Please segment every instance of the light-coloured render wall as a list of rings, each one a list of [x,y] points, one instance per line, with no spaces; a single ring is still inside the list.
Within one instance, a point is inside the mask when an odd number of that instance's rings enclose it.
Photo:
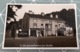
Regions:
[[[50,22],[48,21],[52,21],[52,31],[47,32],[50,34],[54,34],[55,36],[55,29],[56,31],[55,25],[56,25],[60,24],[61,26],[65,24],[63,23],[58,23],[54,20],[44,19],[34,18],[30,18],[29,21],[29,28],[33,28],[33,23],[37,23],[37,28],[44,28],[45,30],[45,24],[48,23]],[[33,21],[36,20],[36,22]],[[43,26],[40,25],[43,24]],[[46,34],[46,32],[43,33]]]

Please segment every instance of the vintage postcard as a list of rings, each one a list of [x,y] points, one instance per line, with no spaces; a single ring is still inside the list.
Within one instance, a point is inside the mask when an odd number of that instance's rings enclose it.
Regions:
[[[4,32],[3,47],[5,49],[78,49],[79,47],[78,40],[77,27],[76,29],[77,25],[77,19],[76,12],[77,14],[76,9],[76,4],[8,4],[7,7],[6,13],[6,17],[5,21],[6,20],[5,24],[6,24]]]

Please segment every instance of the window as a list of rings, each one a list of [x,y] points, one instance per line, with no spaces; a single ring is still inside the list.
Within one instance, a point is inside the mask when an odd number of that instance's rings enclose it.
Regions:
[[[52,24],[50,24],[49,23],[48,28],[52,28]]]
[[[57,25],[54,26],[57,27]]]
[[[58,24],[59,26],[60,28],[60,24]]]
[[[49,21],[46,22],[49,23]]]
[[[55,25],[55,29],[57,30],[58,29],[58,25]]]
[[[47,23],[49,24],[53,24],[52,23],[51,19],[50,21],[48,19]]]
[[[50,14],[50,17],[53,18],[53,16],[54,15]]]
[[[47,31],[51,31],[52,29],[52,25],[50,24],[45,24],[45,28]]]
[[[43,26],[43,24],[40,25]]]
[[[32,21],[37,22],[37,20],[35,19]]]
[[[33,23],[33,28],[37,28],[37,23]]]
[[[45,24],[45,27],[48,28],[48,24]]]
[[[54,16],[58,19],[58,15]]]

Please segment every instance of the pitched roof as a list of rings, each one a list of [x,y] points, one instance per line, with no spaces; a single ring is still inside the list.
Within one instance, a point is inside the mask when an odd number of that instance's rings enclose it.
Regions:
[[[56,20],[63,21],[63,20],[59,18],[57,20],[57,18],[53,16],[53,18],[50,17],[50,15],[46,15],[42,16],[41,14],[33,14],[25,13],[24,17],[25,16],[28,15],[30,19],[31,18],[35,18],[44,19]]]

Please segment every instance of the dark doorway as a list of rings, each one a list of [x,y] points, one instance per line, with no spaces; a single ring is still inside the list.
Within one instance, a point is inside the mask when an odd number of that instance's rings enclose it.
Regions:
[[[41,35],[44,36],[44,31],[41,31]]]
[[[36,30],[31,30],[31,36],[36,36]]]

